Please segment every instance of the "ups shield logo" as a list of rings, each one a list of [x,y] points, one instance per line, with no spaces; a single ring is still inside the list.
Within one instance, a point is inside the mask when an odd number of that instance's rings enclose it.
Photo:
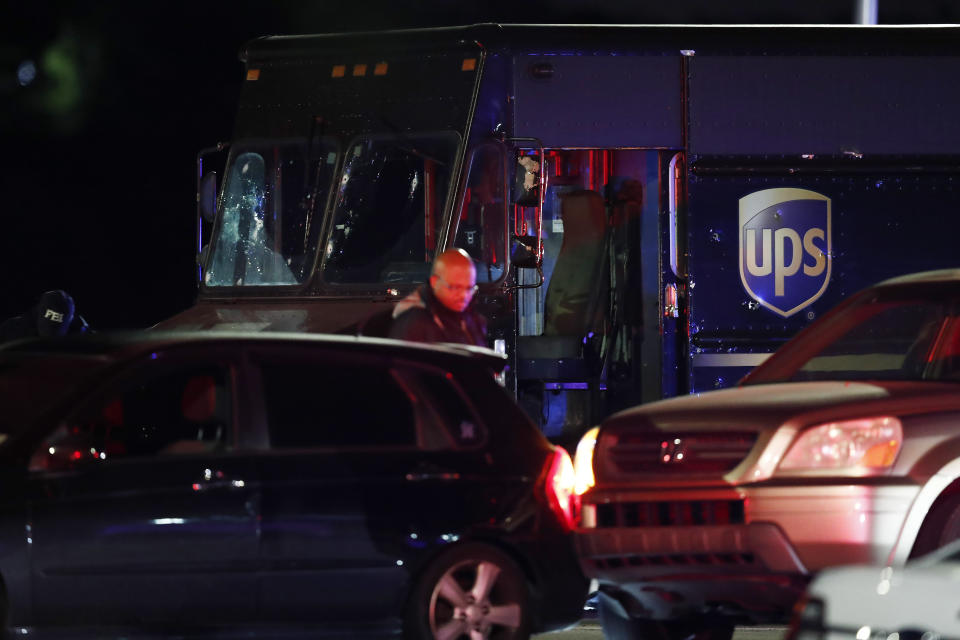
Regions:
[[[817,300],[827,288],[831,272],[831,200],[821,194],[807,190],[792,188],[779,188],[754,192],[739,200],[739,266],[742,283],[749,295],[761,305],[784,317],[789,317]]]

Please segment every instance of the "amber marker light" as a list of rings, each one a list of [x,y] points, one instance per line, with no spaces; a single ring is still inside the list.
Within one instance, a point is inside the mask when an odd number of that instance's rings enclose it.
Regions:
[[[331,78],[341,78],[345,76],[346,65],[335,65],[332,67]]]
[[[474,71],[476,68],[476,58],[467,58],[463,60],[461,68],[462,71]]]
[[[593,427],[583,435],[577,445],[573,464],[575,480],[574,485],[574,491],[575,495],[581,495],[594,486],[595,482],[593,467],[593,460],[599,427]]]
[[[260,76],[260,69],[248,69],[246,73],[246,81],[257,81]]]
[[[374,76],[383,76],[387,74],[388,68],[388,63],[384,62],[380,62],[375,65],[374,70]]]
[[[366,75],[367,71],[367,64],[356,64],[353,66],[352,75],[355,77],[361,77]]]

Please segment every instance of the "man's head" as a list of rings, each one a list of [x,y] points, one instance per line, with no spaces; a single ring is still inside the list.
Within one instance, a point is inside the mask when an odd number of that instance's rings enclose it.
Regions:
[[[37,328],[39,336],[62,336],[66,334],[74,318],[74,303],[72,297],[64,291],[60,290],[46,291],[41,297],[37,309]]]
[[[476,272],[474,264],[469,255],[463,249],[451,249],[442,253],[436,258],[429,281],[434,295],[446,308],[456,312],[461,312],[466,309],[476,291]]]

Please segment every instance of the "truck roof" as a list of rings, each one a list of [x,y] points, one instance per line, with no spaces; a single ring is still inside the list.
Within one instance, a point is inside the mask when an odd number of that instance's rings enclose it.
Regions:
[[[817,55],[822,53],[932,55],[953,55],[960,52],[960,25],[655,25],[575,24],[509,24],[484,23],[471,25],[358,32],[263,36],[248,42],[240,52],[242,61],[309,56],[332,50],[391,50],[432,49],[478,45],[488,50],[535,51],[548,46],[552,52],[566,48],[570,54],[600,53],[615,50],[626,53],[661,53],[666,50],[733,55],[755,51],[759,47],[770,53]]]

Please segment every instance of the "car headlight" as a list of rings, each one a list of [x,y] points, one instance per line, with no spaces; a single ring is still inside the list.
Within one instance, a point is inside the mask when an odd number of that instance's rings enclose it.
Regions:
[[[577,445],[573,462],[575,477],[574,494],[581,495],[594,486],[595,482],[593,467],[594,450],[596,445],[599,427],[593,427],[583,435]]]
[[[902,444],[902,426],[898,417],[882,416],[821,424],[804,430],[790,448],[779,464],[779,470],[858,470],[867,472],[887,468],[893,464]]]

